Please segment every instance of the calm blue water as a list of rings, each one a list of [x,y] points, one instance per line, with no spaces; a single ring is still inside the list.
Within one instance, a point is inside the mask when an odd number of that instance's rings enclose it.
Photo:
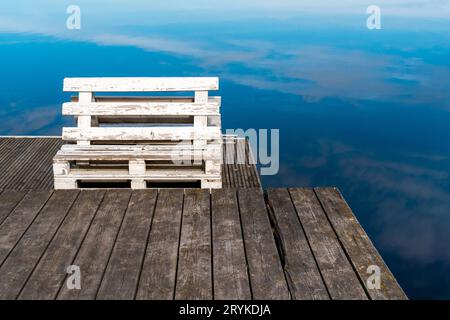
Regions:
[[[224,128],[280,128],[280,171],[278,175],[262,177],[264,186],[338,186],[402,286],[411,298],[450,298],[450,81],[450,26],[448,1],[423,1],[427,6],[391,7],[393,14],[382,15],[382,30],[366,29],[366,4],[350,6],[333,14],[319,7],[305,12],[301,6],[290,2],[286,9],[266,1],[248,3],[243,7],[221,3],[188,7],[181,5],[168,7],[162,2],[154,7],[139,1],[133,6],[122,1],[106,7],[92,5],[85,1],[78,1],[82,10],[82,30],[65,29],[67,1],[56,6],[49,1],[18,1],[13,5],[5,5],[0,12],[0,135],[41,135],[60,134],[62,125],[72,122],[60,116],[61,104],[69,96],[61,92],[63,77],[89,76],[219,76]]]

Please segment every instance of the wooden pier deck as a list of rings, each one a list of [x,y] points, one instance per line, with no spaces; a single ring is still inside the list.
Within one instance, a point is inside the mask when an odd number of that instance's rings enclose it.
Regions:
[[[55,138],[16,141],[0,139],[0,184],[0,245],[0,299],[259,299],[406,299],[405,294],[336,188],[316,188],[270,189],[265,192],[248,182],[242,187],[231,186],[213,191],[197,189],[151,189],[131,191],[127,189],[68,190],[52,191],[50,182],[41,182],[52,173],[44,164],[34,163],[38,160],[48,161],[60,142]],[[66,284],[68,279],[67,267],[73,265],[80,266],[82,288],[69,290]],[[375,264],[380,270],[381,288],[373,288],[367,281],[371,274],[366,271]],[[35,149],[31,146],[34,142],[40,146]]]

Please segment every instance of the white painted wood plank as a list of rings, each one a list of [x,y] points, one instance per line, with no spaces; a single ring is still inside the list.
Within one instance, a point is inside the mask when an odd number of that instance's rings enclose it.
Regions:
[[[102,127],[98,128],[91,128],[87,129],[73,128],[63,128],[63,140],[81,141],[100,140],[118,140],[122,141],[131,140],[183,140],[212,139],[221,139],[221,135],[220,128],[214,127],[206,127],[201,130],[197,130],[192,127],[155,127],[151,128],[127,127]]]
[[[189,180],[196,179],[219,179],[221,178],[220,174],[216,175],[209,175],[204,173],[202,169],[147,169],[145,174],[130,174],[128,169],[91,169],[72,169],[66,176],[58,176],[54,177],[63,179],[66,178],[82,180],[102,180],[129,179],[133,178],[140,179],[163,179],[185,179]]]
[[[206,91],[213,90],[219,90],[218,77],[139,77],[134,78],[122,77],[124,78],[117,77],[113,78],[68,78],[64,79],[64,91],[69,92],[141,92],[174,91],[193,91],[202,90]]]
[[[93,103],[83,104],[75,102],[63,103],[62,115],[73,115],[77,116],[96,115],[109,115],[113,116],[130,115],[140,116],[163,115],[183,115],[190,116],[201,115],[220,116],[220,104],[217,102],[206,103],[200,104],[194,103],[148,102],[150,103],[139,102],[113,102]]]
[[[59,153],[54,157],[54,161],[59,160],[73,161],[77,160],[82,161],[122,161],[143,159],[151,161],[154,160],[161,160],[177,162],[182,162],[191,161],[196,159],[220,161],[221,159],[219,152],[212,152],[205,150],[206,151],[181,152],[177,151],[169,152],[148,152],[140,154],[133,154],[122,152],[123,153],[118,152],[94,153],[96,152],[88,153]]]
[[[175,144],[165,144],[149,145],[145,144],[137,145],[97,145],[83,146],[81,147],[74,144],[66,144],[61,146],[61,152],[101,152],[105,151],[124,152],[137,152],[141,151],[156,152],[160,151],[183,150],[204,150],[205,148],[209,150],[212,149],[220,151],[222,146],[222,143],[216,143],[214,144],[210,143],[206,146],[199,148],[194,148],[190,142]]]
[[[54,158],[54,162],[64,160],[68,161],[79,160],[91,160],[95,161],[106,160],[128,160],[135,159],[185,161],[197,159],[221,161],[222,157],[222,148],[221,144],[208,144],[205,146],[197,148],[192,146],[192,144],[184,145],[173,144],[175,145],[163,145],[159,146],[149,145],[138,145],[134,146],[120,145],[93,145],[89,146],[67,145],[63,145]]]

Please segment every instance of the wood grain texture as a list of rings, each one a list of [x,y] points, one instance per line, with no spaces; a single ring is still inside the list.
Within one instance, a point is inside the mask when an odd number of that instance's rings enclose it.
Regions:
[[[115,77],[111,78],[64,78],[63,90],[67,92],[140,92],[175,91],[218,90],[219,86],[217,77],[131,77]]]
[[[30,191],[3,222],[0,227],[0,265],[4,262],[8,255],[32,223],[50,197],[52,193],[51,191]]]
[[[211,232],[210,195],[208,190],[192,189],[186,189],[183,208],[183,214],[179,252],[175,299],[188,299],[199,300],[212,299],[211,241]]]
[[[117,239],[96,299],[134,299],[136,292],[151,224],[157,197],[157,190],[141,190],[133,192],[122,226]]]
[[[14,143],[13,146],[6,155],[5,160],[0,165],[1,180],[0,181],[0,188],[5,189],[10,180],[16,175],[18,170],[27,170],[27,167],[24,167],[24,164],[27,163],[29,157],[33,155],[34,151],[41,148],[42,144],[45,143],[43,139],[36,141],[31,140],[33,139],[25,139],[24,143]]]
[[[180,146],[176,145],[166,146],[122,146],[100,145],[86,146],[74,148],[73,145],[68,145],[60,150],[54,158],[55,162],[62,160],[70,161],[77,160],[94,160],[98,161],[105,160],[116,161],[138,159],[152,160],[185,161],[196,159],[213,160],[219,160],[221,156],[220,150],[221,146],[210,144],[200,148],[194,148],[192,145],[188,146]]]
[[[262,190],[258,188],[252,189],[238,189],[238,195],[239,207],[243,233],[249,270],[253,299],[260,300],[283,300],[290,299],[290,295],[274,239],[263,195]]]
[[[173,299],[174,295],[177,263],[178,250],[183,203],[183,190],[169,189],[163,189],[159,193],[149,237],[148,243],[136,298],[141,300],[168,299]]]
[[[222,138],[220,128],[214,127],[208,127],[198,130],[191,127],[108,127],[74,128],[67,127],[69,128],[63,128],[63,140],[81,141],[100,140],[114,141],[121,140],[161,140],[166,141],[175,140],[191,140],[198,139],[213,140]]]
[[[207,116],[220,116],[220,100],[215,97],[208,99],[208,90],[218,88],[218,78],[198,78],[188,77],[186,78],[68,78],[64,80],[64,89],[70,91],[79,91],[79,96],[77,100],[63,105],[63,114],[72,114],[77,116],[78,122],[78,128],[63,128],[63,139],[76,141],[78,146],[86,146],[97,141],[138,141],[173,140],[193,140],[193,146],[206,145],[206,140],[215,140],[221,144],[221,137],[220,126],[207,126]],[[121,101],[116,100],[92,99],[94,91],[120,92],[129,91],[191,91],[195,91],[195,97],[186,101],[174,101],[136,99],[125,98]],[[76,188],[76,180],[81,179],[72,177],[72,181],[55,180],[55,188]],[[136,177],[130,173],[131,184],[132,188],[145,188],[142,177]],[[123,126],[104,127],[99,124],[119,123]],[[197,126],[199,117],[204,119],[204,126]],[[185,125],[193,123],[194,127],[190,128]],[[170,122],[179,126],[168,126]],[[63,154],[57,156],[64,158]],[[78,161],[85,161],[80,159],[74,159]],[[160,179],[165,180],[163,175]]]
[[[345,300],[355,299],[359,300],[368,298],[359,280],[345,254],[313,190],[311,189],[301,188],[303,189],[290,189],[289,191],[294,205],[322,275],[330,295],[332,299]]]
[[[67,274],[66,271],[68,266],[72,265],[75,257],[90,225],[104,196],[105,191],[101,190],[91,190],[87,191],[81,191],[63,223],[57,232],[20,294],[19,299],[29,300],[44,299],[55,299],[57,294],[61,287],[65,285],[63,282]]]
[[[212,190],[211,196],[212,216],[213,261],[214,299],[219,300],[247,300],[251,299],[251,293],[244,244],[242,234],[239,211],[237,200],[236,190],[232,189],[224,190]]]
[[[125,213],[131,194],[131,190],[108,190],[106,193],[89,230],[78,252],[73,264],[80,267],[81,275],[81,290],[70,290],[63,285],[56,299],[95,299],[100,284]]]
[[[23,191],[6,190],[2,192],[0,192],[0,226],[3,222],[20,202],[23,199],[27,192]]]
[[[10,254],[0,269],[0,299],[16,299],[31,273],[68,212],[73,203],[78,195],[78,191],[55,191],[34,222],[28,229],[19,242]]]
[[[200,103],[185,103],[163,102],[95,102],[84,104],[73,102],[63,103],[62,115],[74,115],[78,116],[85,115],[96,115],[100,116],[104,115],[111,116],[195,116],[193,115],[213,116],[220,115],[220,104],[214,100],[210,102]]]
[[[301,225],[299,221],[288,192],[286,189],[269,189],[267,193],[268,195],[268,203],[272,211],[275,228],[279,241],[279,245],[282,252],[284,264],[284,268],[291,294],[293,299],[329,299],[329,296],[316,263]]]
[[[306,189],[281,189],[269,190],[266,199],[260,188],[236,190],[231,189],[213,190],[210,196],[207,190],[188,189],[185,196],[182,189],[149,190],[135,191],[126,190],[44,191],[30,191],[21,199],[24,193],[18,190],[16,197],[12,192],[3,191],[0,195],[9,195],[15,200],[3,207],[11,211],[0,226],[0,253],[4,262],[0,264],[0,299],[51,299],[55,298],[94,299],[170,299],[178,298],[193,299],[291,299],[331,298],[336,299],[406,299],[405,295],[337,189],[332,188]],[[67,290],[65,267],[73,264],[81,266],[82,290]],[[366,272],[369,265],[377,265],[381,271],[381,289],[373,289],[365,282],[371,274]]]
[[[336,188],[316,188],[315,191],[331,223],[343,246],[371,299],[406,299],[406,296],[389,269],[383,260],[360,224],[340,193]],[[367,279],[372,274],[367,272],[368,267],[374,265],[380,268],[381,289],[370,289],[367,285]]]
[[[52,173],[51,175],[52,158],[62,143],[61,138],[31,137],[1,137],[0,142],[3,142],[3,147],[0,153],[0,188],[7,190],[34,190],[51,189]]]

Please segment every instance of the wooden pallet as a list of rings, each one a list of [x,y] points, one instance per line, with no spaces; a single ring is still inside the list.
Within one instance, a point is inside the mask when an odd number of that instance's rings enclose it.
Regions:
[[[78,97],[63,105],[63,115],[75,116],[77,120],[77,127],[63,129],[63,139],[76,143],[63,146],[54,159],[55,189],[77,189],[82,181],[104,182],[129,181],[133,189],[144,189],[149,181],[170,181],[175,182],[194,181],[199,182],[202,188],[222,188],[221,170],[222,146],[220,111],[220,97],[208,97],[208,90],[218,90],[218,78],[70,78],[64,80],[64,91],[79,92]],[[195,91],[194,97],[95,97],[94,92],[158,92],[160,91]]]

